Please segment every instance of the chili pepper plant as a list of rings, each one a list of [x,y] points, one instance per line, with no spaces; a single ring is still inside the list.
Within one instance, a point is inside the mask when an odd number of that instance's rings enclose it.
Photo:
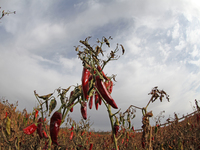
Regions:
[[[64,122],[69,112],[73,112],[73,107],[78,104],[80,105],[80,112],[84,120],[87,120],[87,105],[91,110],[93,105],[93,99],[96,108],[98,111],[98,107],[103,103],[107,109],[112,131],[112,138],[114,142],[114,148],[118,149],[116,136],[119,129],[119,122],[116,116],[120,110],[117,111],[118,107],[115,101],[111,95],[113,87],[113,81],[115,81],[115,75],[107,76],[103,71],[105,67],[110,61],[114,60],[118,60],[120,56],[117,55],[117,53],[121,48],[123,56],[125,51],[123,45],[117,44],[116,48],[110,51],[107,56],[104,56],[104,46],[106,43],[106,47],[110,48],[110,40],[112,40],[112,37],[107,38],[103,36],[101,40],[97,39],[97,43],[92,47],[89,43],[89,39],[92,37],[88,37],[84,40],[80,40],[81,45],[75,47],[78,57],[82,62],[83,68],[81,82],[82,80],[82,85],[70,85],[67,89],[59,88],[55,90],[51,93],[46,95],[40,96],[34,90],[34,94],[39,104],[37,111],[37,113],[40,112],[40,120],[36,123],[32,124],[31,127],[36,127],[33,129],[29,129],[30,131],[24,129],[26,134],[28,133],[32,134],[36,129],[41,139],[43,136],[42,131],[47,132],[48,139],[46,139],[49,146],[48,147],[46,143],[46,147],[50,148],[52,143],[54,145],[59,145],[57,138],[60,126]],[[45,124],[42,120],[48,116],[46,116],[47,112],[50,117],[51,115],[50,123],[50,135],[45,128]],[[61,104],[59,110],[55,111],[52,116],[51,114],[57,105],[57,98],[54,96],[57,91]],[[66,96],[67,92],[72,88],[69,98]],[[116,109],[116,113],[112,113],[111,108]],[[70,139],[73,139],[73,133],[72,131]]]

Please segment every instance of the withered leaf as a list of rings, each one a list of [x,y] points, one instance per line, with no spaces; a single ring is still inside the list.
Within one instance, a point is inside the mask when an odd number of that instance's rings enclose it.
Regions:
[[[149,112],[145,115],[148,117],[152,117],[153,115],[152,111]]]
[[[74,46],[75,47],[75,51],[79,51],[79,46],[81,45],[76,46],[78,47]]]
[[[124,54],[125,50],[122,44],[120,44],[120,45],[122,49],[122,56]]]
[[[10,135],[11,127],[11,121],[9,117],[5,118],[7,119],[6,122],[6,131],[8,135]]]
[[[104,39],[104,43],[105,41],[106,45],[108,45],[109,48],[110,46],[110,45],[109,41],[105,38]]]
[[[71,87],[70,85],[67,89],[62,89],[62,94],[66,94],[69,90]]]
[[[46,100],[50,98],[53,94],[54,93],[49,93],[51,94],[41,96],[37,96],[40,98],[44,100]]]
[[[114,58],[115,56],[114,52],[112,50],[110,54],[111,58]]]
[[[55,99],[55,98],[51,100],[49,108],[49,117],[51,113],[55,108],[57,104],[57,101]]]

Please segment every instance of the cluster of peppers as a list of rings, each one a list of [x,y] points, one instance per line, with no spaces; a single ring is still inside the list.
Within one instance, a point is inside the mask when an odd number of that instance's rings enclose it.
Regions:
[[[94,71],[89,71],[93,69],[89,66],[90,69],[89,69],[84,66],[83,68],[82,75],[82,88],[84,99],[85,101],[82,102],[81,107],[81,113],[84,119],[87,119],[87,107],[86,103],[89,99],[89,103],[88,104],[90,109],[92,109],[93,103],[93,96],[94,98],[94,99],[96,110],[98,110],[98,106],[101,105],[102,101],[102,97],[107,103],[107,104],[111,105],[113,108],[118,109],[117,105],[114,100],[111,96],[110,94],[111,94],[113,86],[113,82],[108,78],[102,70],[100,66],[97,66],[97,70],[96,68]],[[105,79],[105,83],[103,80],[100,76],[101,76]],[[95,83],[93,87],[93,83],[90,83],[91,81]],[[92,72],[94,73],[92,74],[91,72]],[[91,80],[94,79],[93,81]],[[90,87],[91,84],[92,86]],[[90,94],[91,93],[93,94]]]
[[[87,117],[87,102],[89,98],[89,108],[91,109],[93,105],[93,97],[95,97],[95,104],[97,111],[98,109],[98,105],[101,105],[102,101],[102,97],[107,103],[107,104],[111,105],[113,108],[118,109],[117,105],[113,99],[110,94],[111,94],[113,86],[113,82],[105,75],[100,66],[98,66],[97,69],[98,72],[101,73],[105,80],[105,82],[102,81],[104,80],[100,78],[99,74],[94,71],[94,74],[90,74],[92,73],[85,67],[83,67],[82,80],[82,86],[83,96],[85,101],[81,101],[81,114],[86,121]],[[62,117],[61,110],[57,110],[52,116],[50,122],[50,134],[52,143],[58,145],[57,138],[62,119]],[[42,118],[39,118],[36,124],[33,124],[29,126],[24,129],[24,133],[29,135],[33,133],[37,130],[39,136],[41,140],[43,137],[48,138],[47,134],[46,133],[42,128]],[[90,81],[94,78],[95,80],[95,86],[92,91],[92,95],[89,96]],[[114,127],[114,131],[116,135],[119,129],[119,123],[116,123]],[[70,93],[70,97],[74,94],[74,90]],[[70,112],[73,112],[73,106],[70,110]],[[70,135],[71,140],[73,136],[74,135]],[[70,106],[74,104],[72,102],[72,104]],[[37,118],[37,116],[34,117]]]
[[[23,128],[24,133],[28,135],[33,134],[37,129],[37,132],[41,140],[43,137],[44,137],[48,139],[48,137],[46,133],[42,128],[42,118],[39,118],[36,124],[34,123],[24,129]]]
[[[56,111],[52,116],[50,122],[50,134],[52,143],[58,145],[57,138],[58,134],[62,119],[62,115],[60,111]],[[46,133],[42,128],[42,122],[43,122],[42,118],[39,118],[37,122],[38,123],[34,123],[24,129],[23,128],[24,133],[28,135],[33,134],[37,129],[37,132],[41,140],[44,136],[44,138],[48,139],[48,137]]]

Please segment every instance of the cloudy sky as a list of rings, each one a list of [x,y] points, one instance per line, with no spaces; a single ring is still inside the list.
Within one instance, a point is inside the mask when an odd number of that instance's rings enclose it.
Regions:
[[[39,95],[44,95],[52,92],[59,87],[66,88],[72,85],[81,84],[82,65],[76,54],[74,47],[80,44],[78,40],[84,40],[87,36],[92,36],[89,42],[93,45],[97,38],[108,37],[112,35],[111,48],[105,49],[108,51],[113,50],[117,43],[123,44],[126,52],[119,60],[110,62],[105,68],[105,73],[109,75],[117,74],[116,80],[112,95],[118,106],[124,112],[131,105],[135,105],[139,107],[145,107],[150,97],[148,94],[151,90],[155,86],[166,91],[170,96],[170,103],[165,100],[162,103],[158,101],[149,105],[148,111],[152,110],[155,117],[162,111],[165,110],[165,118],[163,121],[170,116],[174,118],[174,112],[178,113],[179,117],[193,111],[192,107],[195,99],[200,100],[200,45],[199,41],[200,37],[200,2],[196,0],[106,0],[36,0],[32,1],[20,0],[1,0],[0,5],[0,11],[16,11],[16,14],[7,15],[0,20],[0,97],[8,99],[12,103],[19,101],[18,110],[25,108],[30,112],[37,103],[33,93],[35,89]],[[90,121],[94,123],[92,128],[103,131],[110,130],[109,120],[105,106],[101,106],[97,112],[94,108],[88,111],[88,116],[90,116]],[[136,128],[141,128],[141,110],[137,110],[136,117],[132,122]],[[74,120],[78,121],[81,119],[80,108],[79,104],[70,115]]]

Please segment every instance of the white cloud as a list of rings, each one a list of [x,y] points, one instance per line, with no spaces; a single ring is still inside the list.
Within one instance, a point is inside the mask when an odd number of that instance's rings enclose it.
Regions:
[[[32,36],[35,43],[39,43],[46,44],[55,40],[56,38],[56,40],[61,39],[63,38],[65,33],[65,29],[62,27],[62,23],[61,25],[57,24],[53,24],[46,23],[42,24],[41,24],[32,30],[30,34],[31,38]]]
[[[11,10],[16,10],[17,14],[4,17],[1,21],[1,30],[4,35],[4,42],[0,42],[0,67],[1,71],[0,78],[0,95],[5,96],[12,100],[18,99],[20,107],[29,107],[26,102],[35,103],[33,91],[37,90],[39,94],[46,94],[52,92],[55,88],[62,87],[67,87],[80,82],[82,70],[82,65],[80,60],[76,56],[73,45],[79,45],[78,41],[90,35],[105,34],[118,36],[111,42],[123,44],[125,48],[126,52],[118,61],[114,61],[108,64],[105,68],[105,73],[112,74],[117,74],[116,82],[113,91],[112,95],[119,107],[124,110],[131,104],[143,107],[145,106],[150,97],[147,93],[155,86],[166,91],[170,96],[170,103],[166,102],[156,102],[150,105],[149,110],[153,110],[154,115],[158,114],[162,109],[166,111],[167,117],[175,111],[181,113],[186,113],[190,111],[189,101],[192,101],[200,96],[198,92],[200,84],[199,71],[194,70],[189,66],[194,64],[200,68],[199,55],[199,42],[198,40],[200,36],[199,23],[200,10],[198,9],[199,3],[194,0],[190,1],[184,0],[155,0],[151,1],[137,0],[134,1],[124,0],[106,2],[100,1],[93,1],[89,0],[78,3],[72,3],[64,7],[61,2],[49,2],[37,0],[32,2],[21,1],[20,3],[16,1],[8,2],[3,0],[2,7]],[[97,111],[94,110],[88,111],[95,123],[98,129],[102,120],[97,120],[99,114],[107,115],[104,107]],[[72,116],[76,119],[80,120],[80,109],[77,105],[77,110]],[[141,126],[141,118],[132,121],[140,128]],[[101,124],[105,130],[110,130],[110,125],[109,124]],[[93,38],[91,42],[95,41],[96,37]],[[114,49],[111,46],[110,50]],[[173,51],[175,49],[180,51]]]
[[[197,65],[195,66],[200,67],[200,59],[196,60],[190,60],[189,63],[192,64]]]
[[[200,37],[200,29],[196,29],[189,27],[188,27],[186,32],[187,38],[187,42],[191,43],[189,44],[194,44],[198,42]]]
[[[185,40],[180,40],[178,45],[176,47],[175,45],[175,50],[179,50],[180,51],[185,48],[187,44]]]
[[[131,39],[126,41],[124,44],[126,45],[126,49],[130,51],[131,53],[136,54],[140,53],[141,51],[141,47],[139,45],[141,41],[142,40],[136,37],[135,37],[131,38]]]
[[[174,27],[174,29],[172,33],[172,37],[175,39],[179,37],[179,29],[180,25],[177,23]]]
[[[199,56],[200,56],[199,50],[197,49],[197,45],[194,45],[193,48],[192,52],[190,53],[193,58]]]
[[[164,59],[162,59],[164,63],[168,58],[170,53],[171,53],[170,50],[171,49],[169,45],[168,44],[164,44],[162,45],[159,41],[158,45],[159,47],[158,48],[161,52],[161,57]]]

